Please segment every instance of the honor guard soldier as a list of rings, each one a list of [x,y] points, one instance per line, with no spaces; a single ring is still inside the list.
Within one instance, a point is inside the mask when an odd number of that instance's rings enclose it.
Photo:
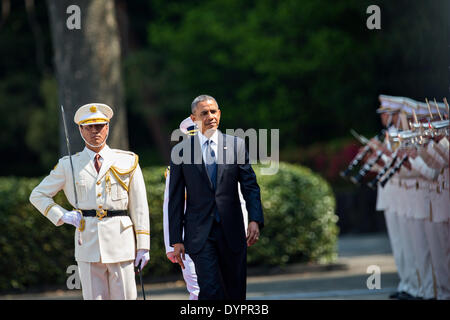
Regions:
[[[169,244],[169,236],[168,213],[169,192],[170,174],[170,166],[166,168],[165,174],[166,182],[165,186],[163,210],[163,223],[164,239],[166,250],[166,256],[172,263],[176,263],[176,261],[173,253],[174,249]],[[185,281],[187,289],[189,293],[189,300],[198,300],[199,291],[199,287],[194,263],[189,255],[190,254],[185,254],[184,268],[182,268],[183,277]],[[196,134],[198,130],[193,122],[190,117],[188,117],[180,123],[180,129],[183,133],[191,136]]]
[[[137,299],[137,294],[134,267],[137,266],[142,269],[150,259],[150,229],[149,214],[145,184],[136,153],[112,149],[105,143],[109,133],[109,122],[113,115],[112,109],[107,104],[91,103],[80,107],[73,118],[85,143],[84,151],[61,158],[55,167],[31,193],[30,202],[57,227],[65,223],[75,226],[75,259],[78,265],[84,299]],[[62,189],[74,210],[68,210],[55,203],[53,197]]]
[[[398,184],[393,183],[395,178],[383,187],[379,182],[377,186],[377,198],[376,209],[380,211],[384,211],[386,225],[395,262],[400,280],[395,294],[391,295],[391,298],[409,297],[411,295],[407,292],[410,291],[408,282],[407,269],[405,258],[405,251],[403,243],[404,240],[401,236],[402,221],[398,214],[395,204],[395,199],[399,196],[398,191]],[[381,106],[377,111],[381,118],[381,122],[389,133],[396,131],[399,124],[399,117],[400,105],[394,101],[391,101],[390,97],[381,95],[379,98]],[[383,153],[383,161],[387,163],[392,160],[392,154]],[[395,147],[390,144],[389,139],[385,139],[384,143],[385,147],[391,151]]]
[[[398,233],[393,231],[393,215],[388,216],[385,210],[387,225],[399,274],[401,280],[396,297],[400,299],[412,299],[416,298],[431,299],[448,299],[449,293],[449,259],[449,235],[448,222],[450,210],[450,199],[448,195],[448,177],[444,174],[448,168],[448,151],[445,147],[447,139],[435,125],[449,126],[443,123],[440,108],[443,112],[444,105],[440,106],[435,102],[437,113],[432,112],[429,103],[425,104],[406,98],[401,97],[379,96],[382,102],[386,101],[400,109],[398,121],[396,127],[397,132],[389,135],[400,144],[395,143],[396,151],[390,156],[388,151],[386,155],[392,157],[399,154],[401,159],[406,155],[406,161],[387,183],[379,184],[379,199],[377,209],[384,208],[397,213],[398,225]],[[439,116],[441,121],[433,122]],[[391,202],[385,199],[391,197]],[[398,242],[393,240],[398,237]]]
[[[448,140],[449,124],[448,118],[449,106],[444,98],[445,105],[434,101],[434,111],[426,98],[426,104],[409,98],[380,95],[381,106],[377,111],[381,116],[382,123],[386,128],[384,144],[374,138],[366,142],[362,141],[366,145],[342,175],[346,177],[360,158],[364,163],[364,167],[350,180],[359,184],[366,179],[370,170],[377,176],[367,184],[371,187],[378,186],[377,209],[384,211],[390,241],[400,280],[396,293],[389,297],[393,298],[404,299],[450,299],[450,231],[449,227],[450,213],[449,180],[449,144]],[[385,166],[379,167],[379,158]],[[366,154],[370,155],[365,161]]]
[[[425,299],[450,299],[450,279],[449,266],[450,240],[449,236],[450,198],[448,194],[448,181],[449,153],[447,136],[434,133],[433,138],[419,146],[415,155],[409,158],[412,169],[420,173],[420,177],[415,181],[415,187],[411,188],[412,193],[416,188],[421,194],[421,198],[416,197],[415,227],[412,231],[415,239],[424,239],[414,245],[417,257],[419,258],[417,267],[421,280]],[[432,112],[427,100],[428,110],[424,104],[418,104],[422,109],[422,114],[428,115],[421,120],[428,128],[441,114],[436,102],[437,114]],[[417,117],[415,116],[418,125]]]

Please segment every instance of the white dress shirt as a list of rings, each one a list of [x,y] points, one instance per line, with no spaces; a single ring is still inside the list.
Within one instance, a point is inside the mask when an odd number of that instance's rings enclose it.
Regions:
[[[100,156],[99,160],[102,165],[104,160],[104,159],[108,157],[110,150],[109,146],[107,145],[105,145],[100,151],[98,154],[100,155]],[[85,148],[93,164],[95,165],[95,156],[97,153],[86,147]]]
[[[215,154],[216,162],[217,160],[218,140],[218,132],[216,129],[214,133],[209,139],[207,137],[202,134],[203,133],[198,132],[198,135],[200,143],[202,150],[203,161],[206,163],[207,162],[206,155],[206,150],[207,148],[206,141],[210,140],[211,142],[211,147]]]

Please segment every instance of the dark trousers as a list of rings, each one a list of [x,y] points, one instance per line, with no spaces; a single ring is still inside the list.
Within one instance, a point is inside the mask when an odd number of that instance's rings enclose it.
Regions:
[[[200,292],[199,295],[199,300],[246,300],[246,277],[247,273],[246,266],[246,247],[238,253],[233,253],[229,248],[223,233],[222,225],[214,221],[209,235],[205,245],[199,253],[190,255],[195,265]]]

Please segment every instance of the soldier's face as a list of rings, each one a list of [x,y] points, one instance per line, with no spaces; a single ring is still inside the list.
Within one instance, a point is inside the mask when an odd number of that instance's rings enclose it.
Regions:
[[[108,134],[109,126],[108,124],[95,124],[91,125],[87,125],[81,126],[81,133],[86,141],[90,144],[95,146],[100,145],[104,142]]]
[[[208,135],[213,133],[218,128],[220,121],[221,112],[216,103],[212,100],[206,100],[198,103],[197,104],[195,111],[191,116],[192,120],[197,123],[198,127],[201,128],[202,135],[208,132]]]
[[[392,115],[392,124],[396,125],[398,121],[399,117],[399,115],[400,114],[396,113]]]
[[[384,113],[383,113],[379,116],[381,116],[381,121],[383,126],[386,127],[388,126],[388,120],[390,116],[388,115],[390,114]]]

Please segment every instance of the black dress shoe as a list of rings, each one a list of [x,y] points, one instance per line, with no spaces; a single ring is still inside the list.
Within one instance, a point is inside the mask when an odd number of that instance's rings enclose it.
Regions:
[[[398,298],[400,294],[400,292],[396,292],[389,295],[390,300],[391,299],[398,299]]]
[[[421,297],[417,297],[410,294],[406,292],[401,292],[398,297],[399,300],[423,300],[423,298]]]

